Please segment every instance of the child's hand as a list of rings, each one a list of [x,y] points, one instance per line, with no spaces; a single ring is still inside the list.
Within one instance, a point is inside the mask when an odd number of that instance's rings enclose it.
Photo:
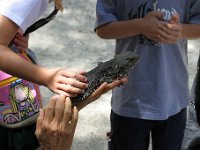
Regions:
[[[180,15],[178,13],[174,13],[168,23],[161,27],[161,29],[164,33],[162,37],[160,39],[161,41],[159,42],[171,44],[175,43],[182,38],[182,26],[180,22]]]
[[[140,20],[142,20],[140,27],[140,33],[144,35],[150,39],[155,40],[155,41],[160,42],[156,40],[155,39],[157,38],[164,33],[160,28],[166,24],[167,24],[166,22],[162,21],[163,16],[162,12],[157,11],[153,11],[149,13],[148,13],[145,17]]]
[[[83,76],[83,74],[84,72],[77,73],[69,70],[63,69],[51,69],[47,72],[47,76],[48,76],[46,81],[45,84],[49,89],[55,93],[64,95],[70,97],[74,97],[81,93],[87,88],[87,83],[86,85],[87,80],[85,76]]]
[[[168,22],[162,21],[162,13],[157,11],[153,11],[143,18],[143,22],[144,22],[141,27],[142,28],[141,33],[148,37],[148,38],[157,42],[172,44],[170,43],[176,43],[181,37],[182,31],[182,27],[180,23],[176,23],[179,22],[179,18],[178,15],[176,15],[172,16],[172,19]]]
[[[23,53],[21,52],[27,53],[28,46],[28,42],[29,38],[28,36],[23,36],[23,33],[19,31],[18,31],[14,38],[12,42],[13,42],[13,43],[20,52]]]

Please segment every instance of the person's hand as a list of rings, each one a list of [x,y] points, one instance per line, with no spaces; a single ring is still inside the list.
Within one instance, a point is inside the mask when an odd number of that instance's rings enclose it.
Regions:
[[[78,119],[78,111],[76,107],[72,108],[71,102],[69,98],[67,98],[64,96],[55,96],[50,99],[45,109],[41,109],[40,112],[38,119],[37,118],[36,129],[35,134],[42,148],[42,149],[49,150],[70,150],[73,140],[74,134],[76,127]]]
[[[12,42],[21,53],[27,53],[28,45],[29,36],[23,36],[23,33],[19,30],[15,36]]]
[[[143,22],[141,26],[141,33],[150,39],[155,41],[158,42],[172,44],[170,43],[175,43],[181,38],[182,32],[182,27],[179,20],[179,16],[175,14],[174,14],[169,22],[167,22],[163,21],[163,16],[162,12],[156,11],[152,11],[146,16],[142,19],[143,21],[141,22]]]
[[[165,33],[161,35],[154,39],[157,41],[164,43],[171,44],[175,43],[182,38],[182,32],[183,28],[180,22],[180,15],[178,13],[174,13],[171,18],[167,24],[163,24],[165,25],[160,27],[160,29]]]
[[[124,84],[128,82],[127,78],[121,78],[123,79],[113,81],[113,82],[109,84],[105,82],[106,83],[104,83],[97,89],[91,94],[93,95],[90,95],[87,99],[83,101],[78,103],[77,106],[78,110],[82,109],[82,108],[91,103],[99,98],[104,94],[111,90],[112,89],[116,87]]]
[[[150,39],[152,39],[152,40],[157,37],[164,34],[165,33],[161,30],[161,26],[162,27],[167,23],[163,21],[163,13],[158,11],[153,11],[149,13],[143,18],[142,19],[142,20],[140,28],[140,33],[144,35]]]
[[[85,73],[83,72],[79,72],[79,73],[71,71],[72,70],[62,69],[48,69],[46,73],[47,74],[46,78],[45,85],[46,86],[52,91],[57,94],[64,95],[69,97],[73,97],[77,96],[77,95],[82,93],[87,87],[88,86],[86,82],[87,82],[87,78],[83,75]]]

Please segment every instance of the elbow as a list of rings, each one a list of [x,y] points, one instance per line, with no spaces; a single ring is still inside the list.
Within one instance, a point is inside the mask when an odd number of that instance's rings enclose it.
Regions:
[[[100,27],[101,28],[98,28],[95,30],[97,35],[99,36],[97,37],[100,37],[102,39],[110,39],[110,38],[107,31]]]
[[[112,39],[112,38],[111,34],[112,36],[111,32],[110,28],[109,28],[106,26],[101,26],[97,28],[96,27],[95,31],[98,37],[100,37],[102,39]]]
[[[112,22],[99,26],[95,29],[96,33],[100,38],[105,39],[114,39],[115,37],[113,31],[114,33],[113,27],[113,23]]]

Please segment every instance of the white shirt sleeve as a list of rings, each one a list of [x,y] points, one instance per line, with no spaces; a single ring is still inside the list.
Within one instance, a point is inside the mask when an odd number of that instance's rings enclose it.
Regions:
[[[0,15],[2,15],[8,18],[18,25],[23,31],[23,32],[31,25],[36,22],[46,9],[48,5],[49,1],[50,0],[1,0],[0,7]]]

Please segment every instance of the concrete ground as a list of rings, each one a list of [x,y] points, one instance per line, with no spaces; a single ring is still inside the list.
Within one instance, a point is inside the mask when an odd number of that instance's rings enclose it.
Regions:
[[[57,67],[70,68],[76,70],[89,70],[96,66],[98,62],[107,60],[113,57],[114,53],[114,40],[108,40],[106,41],[98,38],[94,32],[93,29],[95,21],[95,6],[96,1],[90,0],[81,1],[79,0],[68,0],[64,2],[65,9],[63,13],[59,13],[57,17],[50,23],[37,31],[30,36],[30,47],[37,55],[39,64],[50,68]],[[79,120],[72,149],[75,150],[107,150],[106,133],[110,128],[109,124],[110,102],[111,93],[109,92],[104,95],[97,101],[87,106],[87,107],[80,111],[79,116]],[[192,82],[195,74],[196,68],[197,57],[199,54],[200,41],[191,41],[189,44],[189,62],[190,86]],[[182,150],[185,150],[188,144],[198,133],[199,136],[198,128],[191,116],[187,126],[186,134]],[[48,100],[53,94],[45,87],[41,87],[43,97],[45,105]],[[53,10],[53,6],[51,6],[46,13],[46,15]]]

